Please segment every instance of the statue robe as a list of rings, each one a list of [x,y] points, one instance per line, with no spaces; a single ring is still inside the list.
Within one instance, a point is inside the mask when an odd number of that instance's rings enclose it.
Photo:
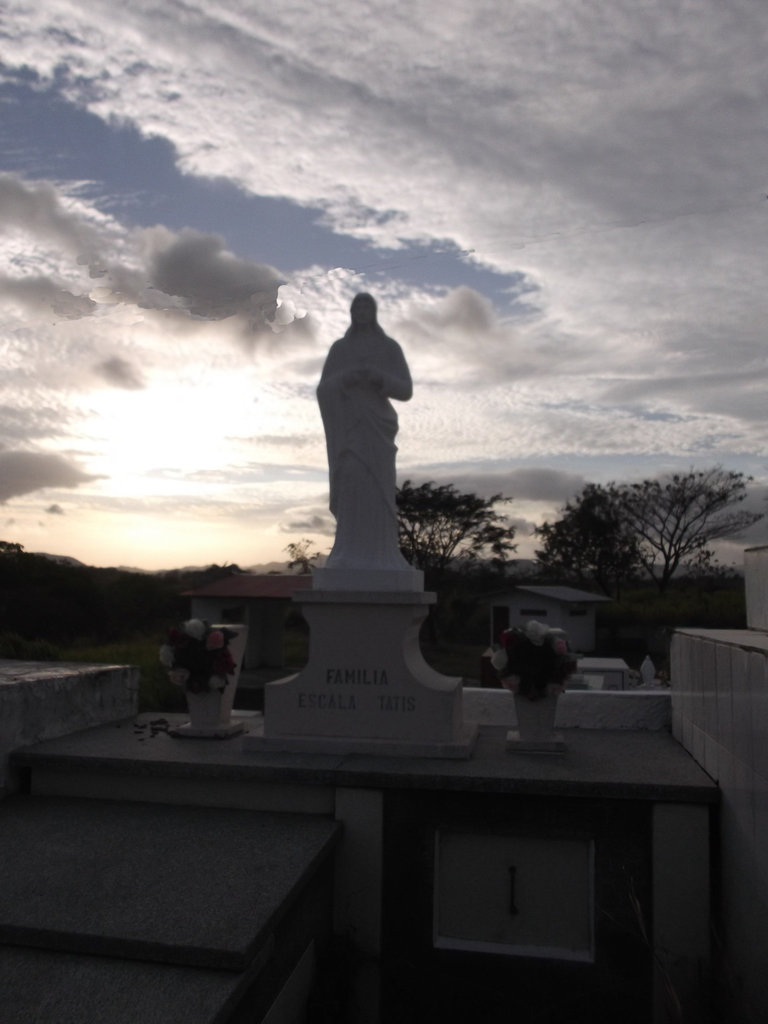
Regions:
[[[395,438],[398,428],[397,415],[389,399],[408,400],[412,393],[411,376],[400,346],[377,327],[353,327],[330,347],[317,392],[326,438],[330,484],[330,509],[337,521],[335,544],[325,566],[340,569],[411,569],[399,551],[396,508]],[[349,380],[358,371],[372,371],[380,375],[382,383],[379,388],[366,381]]]

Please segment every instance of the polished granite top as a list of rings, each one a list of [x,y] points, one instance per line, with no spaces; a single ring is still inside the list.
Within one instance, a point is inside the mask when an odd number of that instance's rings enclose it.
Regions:
[[[563,754],[507,752],[505,728],[482,726],[471,758],[460,759],[328,753],[307,753],[243,750],[243,736],[220,739],[174,738],[168,730],[185,722],[186,715],[149,713],[127,720],[100,726],[19,749],[10,756],[16,768],[41,767],[49,770],[98,772],[143,777],[233,779],[301,784],[308,786],[342,786],[387,789],[419,789],[572,795],[696,802],[716,802],[718,786],[667,730],[650,731],[565,729],[560,732],[567,746]],[[262,721],[259,712],[234,713],[243,719],[246,731],[257,731]]]

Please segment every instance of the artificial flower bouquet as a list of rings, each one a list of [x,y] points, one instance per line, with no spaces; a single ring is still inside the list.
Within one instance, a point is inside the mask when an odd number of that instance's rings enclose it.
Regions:
[[[491,663],[496,670],[503,686],[532,700],[542,699],[551,693],[560,693],[564,690],[567,679],[577,668],[576,656],[571,652],[566,635],[563,630],[550,628],[536,621],[531,621],[521,628],[513,628],[503,631],[500,637],[500,645],[491,658]]]
[[[229,649],[229,642],[237,636],[236,632],[223,627],[214,628],[202,619],[192,619],[169,629],[167,642],[160,647],[159,660],[168,670],[171,681],[193,694],[225,689],[229,677],[236,672],[236,665]]]

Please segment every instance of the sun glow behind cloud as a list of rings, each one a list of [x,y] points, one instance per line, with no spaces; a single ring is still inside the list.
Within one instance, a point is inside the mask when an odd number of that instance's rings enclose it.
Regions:
[[[89,558],[100,535],[98,560],[160,564],[218,559],[222,535],[246,562],[274,557],[304,528],[328,535],[324,444],[313,392],[327,347],[346,327],[349,300],[357,289],[376,293],[384,327],[403,344],[416,382],[414,401],[400,408],[400,472],[415,479],[474,480],[476,490],[514,494],[513,514],[530,521],[552,514],[582,479],[623,479],[718,462],[768,481],[764,275],[765,219],[762,117],[768,90],[763,72],[768,16],[748,0],[701,0],[694,18],[663,5],[538,3],[453,0],[384,5],[362,30],[355,5],[178,4],[44,3],[9,10],[15,67],[6,67],[6,111],[17,117],[1,148],[13,174],[0,178],[0,451],[26,456],[36,491],[27,490],[19,467],[6,481],[9,538]],[[559,484],[544,499],[531,493],[530,468],[555,472]],[[38,458],[48,453],[65,460],[70,476]],[[179,559],[180,537],[193,548]]]

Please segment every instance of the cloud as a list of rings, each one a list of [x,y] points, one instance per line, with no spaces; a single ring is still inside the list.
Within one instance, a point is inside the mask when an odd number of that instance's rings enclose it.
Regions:
[[[148,274],[153,288],[167,295],[178,297],[193,316],[216,320],[239,314],[246,317],[256,332],[262,331],[274,320],[277,308],[278,289],[285,279],[273,268],[236,257],[225,249],[222,238],[187,229],[176,235],[158,227],[143,234],[148,251]]]
[[[58,454],[26,451],[0,451],[0,504],[14,497],[49,488],[74,488],[81,484],[99,478],[87,473],[74,464]]]
[[[406,349],[413,376],[422,384],[439,390],[457,387],[483,390],[504,382],[514,384],[553,376],[551,346],[532,341],[527,313],[502,317],[489,298],[466,285],[450,289],[411,289],[408,295],[380,305],[391,310],[388,318],[389,330]]]
[[[29,276],[21,279],[0,276],[0,294],[6,302],[14,302],[24,311],[25,317],[41,315],[50,321],[57,319],[79,319],[93,314],[97,307],[87,296],[74,294],[54,280],[40,276]]]
[[[139,390],[145,386],[141,372],[128,361],[120,357],[112,357],[101,362],[95,366],[95,372],[108,383],[116,387],[128,390]]]
[[[431,472],[417,474],[419,483],[427,477],[439,483],[449,483],[462,492],[476,493],[486,498],[497,493],[513,498],[513,502],[524,501],[547,502],[565,502],[585,486],[587,480],[580,474],[543,467],[526,467],[501,470],[497,469],[473,472],[462,469],[453,473],[444,467],[440,467]]]
[[[14,175],[0,174],[0,254],[6,273],[0,277],[0,294],[19,302],[27,316],[37,309],[66,320],[104,314],[106,305],[129,303],[141,309],[169,310],[213,321],[240,315],[253,333],[279,331],[304,318],[305,311],[296,310],[290,299],[278,304],[278,291],[286,276],[270,266],[232,254],[218,235],[187,229],[178,232],[159,226],[130,232],[76,196],[76,186],[70,186],[65,193],[47,182],[27,182]]]
[[[60,436],[68,431],[72,418],[71,412],[64,403],[52,400],[48,403],[35,402],[35,394],[19,394],[19,383],[25,383],[22,377],[21,381],[10,380],[10,392],[9,401],[0,404],[0,450],[6,446],[15,446],[20,442]]]
[[[722,370],[715,372],[704,364],[686,374],[648,377],[640,380],[618,381],[608,384],[604,392],[604,399],[630,409],[637,402],[638,415],[660,415],[657,410],[666,408],[677,410],[677,418],[682,418],[693,410],[727,416],[738,412],[739,419],[759,425],[765,422],[765,376],[760,365],[753,365],[753,369],[744,369],[740,358],[736,368],[727,365],[724,358]]]
[[[308,511],[304,516],[299,515],[281,523],[279,527],[281,533],[286,534],[308,536],[318,535],[323,538],[334,538],[336,526],[334,519],[328,515],[322,515]]]
[[[538,6],[536,18],[518,3],[500,13],[494,0],[382,7],[360,32],[359,12],[334,3],[331,16],[310,4],[272,10],[267,24],[257,9],[233,13],[195,3],[117,12],[108,2],[95,0],[86,11],[68,11],[65,31],[50,31],[55,16],[45,10],[18,9],[13,22],[16,60],[56,83],[67,98],[104,118],[125,120],[172,142],[184,172],[229,179],[255,194],[281,196],[321,208],[336,231],[395,246],[406,240],[453,239],[480,260],[511,270],[509,254],[547,239],[711,209],[731,201],[745,188],[744,147],[758,157],[760,142],[745,142],[760,118],[763,83],[754,74],[761,65],[765,26],[758,12],[741,4],[738,19],[716,0],[703,0],[683,33],[674,11],[640,9],[630,0],[615,0],[607,17],[599,6],[548,0]],[[749,180],[760,182],[758,158]]]
[[[508,491],[515,498],[523,500],[554,502],[563,502],[568,500],[585,487],[586,479],[580,474],[544,468],[523,468],[512,470],[509,475]]]
[[[84,9],[18,4],[9,15],[16,62],[41,94],[166,142],[182,173],[305,207],[302,231],[314,216],[338,236],[357,240],[345,265],[340,247],[321,265],[303,267],[299,238],[291,276],[273,267],[259,218],[268,204],[253,201],[252,239],[211,208],[188,210],[174,194],[171,227],[132,228],[124,194],[139,178],[116,173],[123,201],[111,193],[103,161],[92,179],[47,184],[0,178],[0,272],[5,384],[0,387],[5,442],[22,448],[26,439],[70,433],[69,448],[98,449],[105,466],[133,464],[137,399],[146,411],[162,387],[176,419],[175,450],[209,451],[202,437],[183,424],[188,407],[210,415],[209,436],[226,423],[226,438],[261,437],[264,448],[294,435],[314,438],[305,463],[322,462],[322,439],[312,392],[328,345],[346,326],[351,295],[370,286],[380,300],[383,327],[403,344],[414,376],[415,400],[399,410],[401,475],[437,465],[450,481],[466,480],[524,501],[561,504],[578,489],[590,457],[610,461],[615,479],[626,478],[633,455],[673,466],[704,458],[766,471],[764,227],[765,12],[757,5],[701,0],[694,21],[664,7],[623,0],[604,6],[545,0],[536,5],[459,0],[383,5],[360,32],[358,11],[346,4],[277,6],[266,21],[257,8],[177,3],[139,7],[94,0]],[[487,295],[440,276],[441,254],[450,251],[473,265],[472,283],[498,273]],[[367,272],[360,240],[379,246],[388,273]],[[384,246],[409,259],[416,251],[433,273],[419,277],[415,259],[405,272]],[[230,463],[215,437],[201,471]],[[305,385],[254,404],[274,380]],[[145,218],[153,196],[142,181],[135,196]],[[46,165],[62,175],[73,164],[51,152]],[[274,521],[310,522],[305,509]],[[101,441],[114,411],[112,449]]]
[[[45,510],[47,514],[56,515],[65,515],[64,511],[59,504],[54,503]]]
[[[94,225],[83,219],[83,208],[72,210],[80,204],[71,203],[69,208],[65,207],[60,194],[54,186],[47,182],[27,183],[16,175],[0,173],[0,222],[3,234],[17,228],[29,235],[64,249],[70,253],[81,256],[97,243],[98,237]]]
[[[278,292],[283,278],[275,268],[231,254],[218,236],[194,231],[175,232],[164,228],[129,230],[98,214],[86,203],[60,194],[57,201],[51,188],[4,178],[6,199],[24,196],[23,238],[0,230],[0,299],[4,300],[0,327],[4,348],[4,380],[0,384],[0,408],[7,410],[0,423],[0,438],[9,441],[55,436],[93,416],[83,395],[104,383],[124,391],[146,390],[157,375],[172,374],[177,384],[199,380],[199,367],[209,365],[209,375],[247,364],[242,355],[285,361],[289,354],[299,356],[314,345],[315,323],[291,301],[279,303]],[[85,239],[91,256],[76,255]],[[94,267],[100,268],[94,284]]]

